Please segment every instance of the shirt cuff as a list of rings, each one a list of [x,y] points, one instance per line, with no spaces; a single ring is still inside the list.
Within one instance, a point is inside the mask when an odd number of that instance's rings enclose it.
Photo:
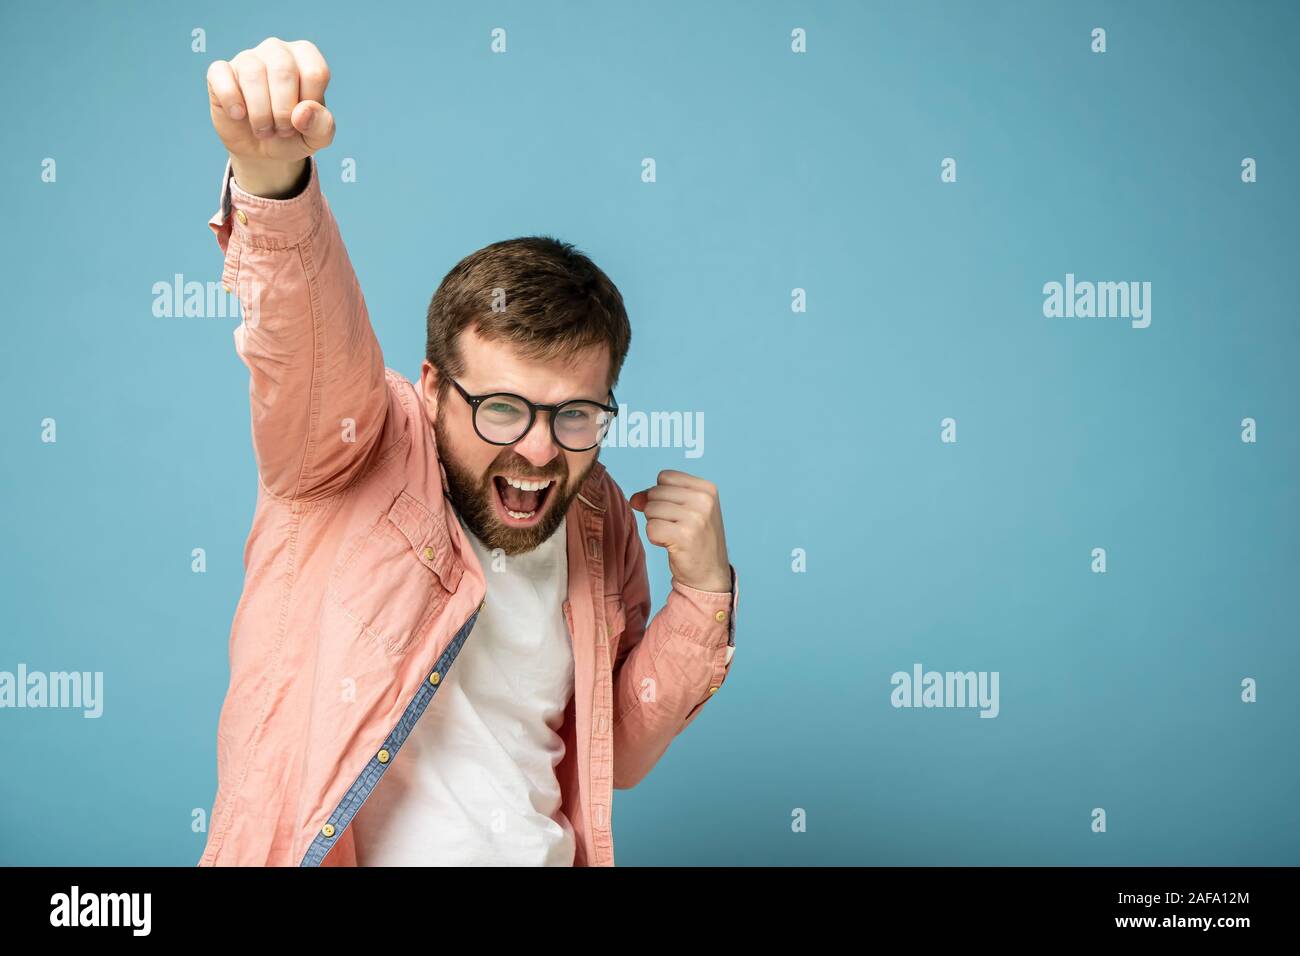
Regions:
[[[218,210],[209,221],[209,225],[224,251],[233,228],[238,228],[243,239],[253,248],[284,249],[296,245],[312,233],[320,219],[323,201],[320,185],[318,167],[314,157],[308,157],[309,180],[300,193],[287,199],[272,199],[254,195],[242,189],[234,178],[232,161],[228,158],[222,179]]]
[[[729,565],[732,583],[730,591],[706,591],[686,585],[673,578],[671,586],[673,590],[685,597],[698,609],[709,616],[720,625],[725,623],[728,649],[725,660],[729,662],[734,652],[734,637],[736,612],[738,605],[738,590],[737,575],[734,565]]]

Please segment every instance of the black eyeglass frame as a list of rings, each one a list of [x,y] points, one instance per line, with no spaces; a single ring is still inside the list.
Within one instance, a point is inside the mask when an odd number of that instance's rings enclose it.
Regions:
[[[472,409],[471,419],[477,434],[485,442],[498,446],[513,445],[528,435],[535,423],[538,410],[551,412],[549,421],[552,437],[560,447],[576,452],[587,451],[599,446],[607,434],[613,418],[618,414],[617,402],[612,389],[610,395],[612,406],[586,399],[571,399],[555,405],[535,403],[523,396],[505,391],[495,391],[472,396],[454,378],[446,377]],[[529,420],[519,437],[511,441],[503,442],[487,438],[479,428],[477,421],[478,409],[482,402],[498,396],[503,396],[516,399],[529,408]],[[611,414],[611,421],[595,443],[584,448],[573,448],[562,442],[556,430],[556,413],[567,406],[576,404],[593,405]]]

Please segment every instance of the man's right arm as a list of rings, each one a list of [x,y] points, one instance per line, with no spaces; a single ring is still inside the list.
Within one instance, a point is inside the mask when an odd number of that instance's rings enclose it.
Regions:
[[[236,350],[249,369],[253,440],[261,482],[271,494],[288,499],[317,499],[339,492],[363,469],[383,430],[388,400],[383,358],[336,222],[322,193],[314,152],[333,140],[333,119],[322,103],[329,72],[313,45],[269,40],[229,61],[216,61],[209,70],[208,83],[214,125],[230,156],[223,176],[219,209],[209,223],[225,256],[223,283],[239,296],[245,319],[235,330]],[[271,128],[270,135],[255,132],[261,125]]]

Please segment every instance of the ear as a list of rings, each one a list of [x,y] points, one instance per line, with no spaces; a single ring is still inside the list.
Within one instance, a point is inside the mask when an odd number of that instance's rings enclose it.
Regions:
[[[437,420],[439,375],[436,368],[426,359],[421,365],[420,390],[429,423],[432,425]]]

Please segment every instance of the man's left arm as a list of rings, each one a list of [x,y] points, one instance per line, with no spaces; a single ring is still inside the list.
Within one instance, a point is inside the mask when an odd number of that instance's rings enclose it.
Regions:
[[[682,472],[663,471],[655,487],[634,494],[625,513],[624,579],[622,585],[625,625],[614,670],[614,787],[626,790],[640,782],[668,748],[673,739],[689,725],[726,680],[733,654],[738,588],[735,567],[728,561],[716,489],[712,484]],[[672,582],[665,605],[648,621],[650,598],[644,550],[633,509],[645,512],[648,539],[668,550]]]

